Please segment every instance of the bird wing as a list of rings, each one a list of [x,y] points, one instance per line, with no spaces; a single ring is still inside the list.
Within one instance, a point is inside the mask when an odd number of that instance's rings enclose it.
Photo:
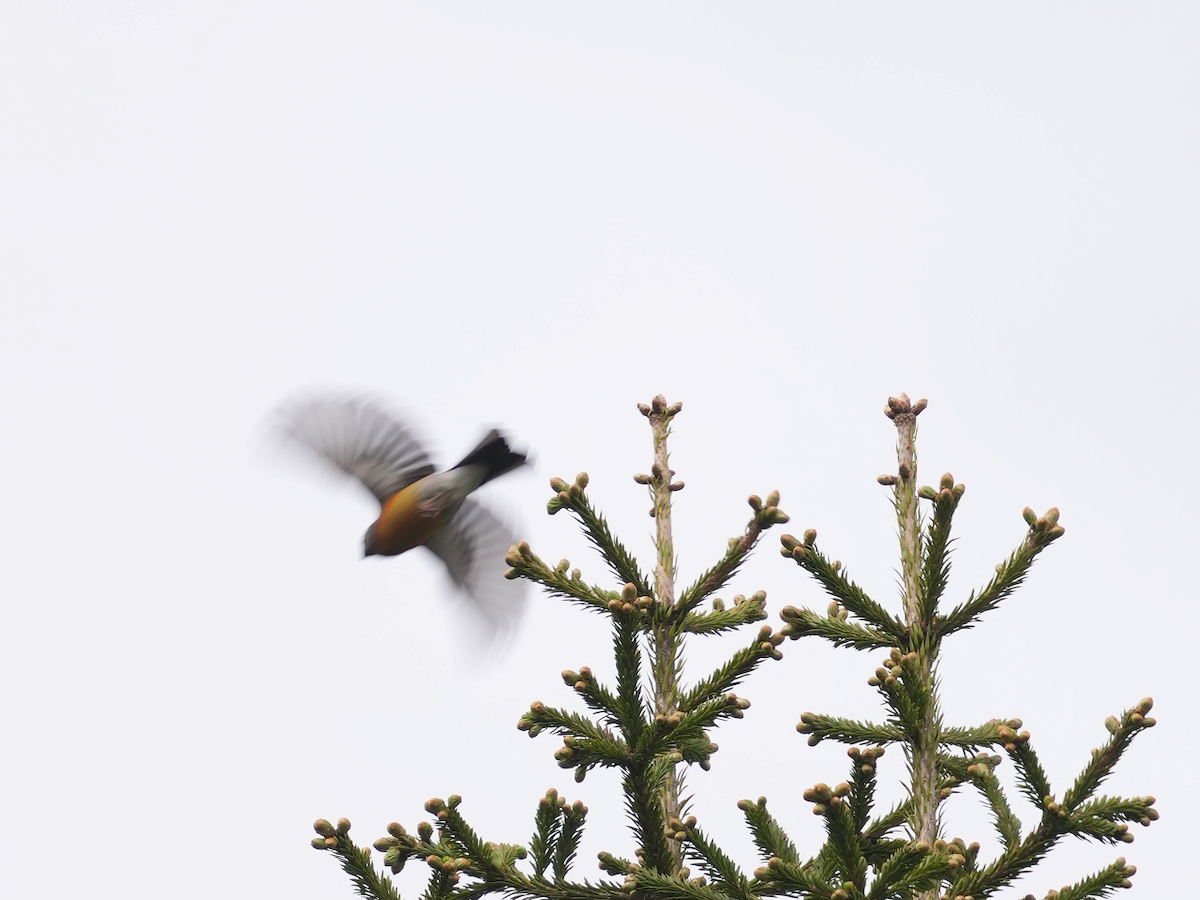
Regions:
[[[303,399],[283,407],[279,414],[279,426],[284,433],[327,459],[363,483],[381,504],[398,491],[436,471],[408,425],[404,424],[378,400],[363,396],[330,396]]]
[[[508,568],[505,558],[513,543],[513,531],[495,516],[469,497],[448,522],[424,545],[444,562],[453,581],[466,593],[493,628],[508,628],[518,620],[523,609],[526,592],[525,581],[505,579],[504,574]]]

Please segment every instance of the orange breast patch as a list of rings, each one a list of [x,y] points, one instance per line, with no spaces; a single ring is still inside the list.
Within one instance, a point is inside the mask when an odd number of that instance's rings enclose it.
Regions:
[[[423,498],[422,482],[417,482],[403,489],[387,500],[375,525],[375,537],[378,553],[385,555],[395,555],[425,543],[444,525],[447,517],[442,514],[445,508],[440,502],[441,494]]]

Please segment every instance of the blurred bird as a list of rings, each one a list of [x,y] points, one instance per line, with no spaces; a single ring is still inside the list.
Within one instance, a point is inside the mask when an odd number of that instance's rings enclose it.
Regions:
[[[409,427],[373,398],[358,396],[307,397],[280,408],[279,429],[360,481],[382,505],[380,514],[364,535],[364,556],[393,556],[422,545],[441,559],[453,580],[495,627],[510,624],[519,614],[524,600],[524,583],[504,578],[506,555],[514,541],[510,529],[468,496],[481,485],[526,463],[526,454],[512,450],[502,434],[493,428],[480,444],[449,470],[437,472]]]

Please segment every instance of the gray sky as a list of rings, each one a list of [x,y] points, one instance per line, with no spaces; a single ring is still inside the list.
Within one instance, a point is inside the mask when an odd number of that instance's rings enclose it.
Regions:
[[[918,445],[923,483],[949,469],[966,487],[951,597],[982,584],[1024,533],[1020,509],[1059,506],[1068,535],[1039,561],[1027,586],[978,628],[949,643],[941,671],[949,721],[1022,716],[1060,796],[1105,733],[1103,719],[1152,694],[1160,726],[1139,739],[1107,790],[1157,796],[1164,820],[1119,850],[1070,842],[1013,895],[1044,893],[1125,855],[1140,868],[1131,897],[1166,897],[1184,875],[1184,821],[1200,797],[1177,752],[1200,737],[1183,665],[1195,648],[1196,430],[1199,15],[1194,4],[839,5],[713,4],[90,3],[19,0],[0,10],[0,393],[4,411],[0,663],[5,753],[0,799],[11,837],[0,846],[0,895],[347,898],[350,884],[333,861],[308,848],[313,818],[348,816],[365,844],[396,819],[413,828],[428,797],[462,793],[465,812],[488,840],[527,841],[536,800],[552,785],[593,810],[577,874],[596,878],[596,851],[631,852],[615,778],[600,772],[579,786],[553,763],[554,737],[530,741],[513,727],[531,700],[572,705],[557,672],[587,664],[611,672],[604,622],[537,595],[509,652],[481,661],[459,642],[462,612],[432,557],[358,558],[372,503],[351,485],[286,463],[262,448],[262,417],[299,386],[343,383],[379,389],[412,409],[446,463],[498,423],[537,453],[536,467],[484,489],[549,561],[566,556],[595,581],[605,573],[565,517],[546,518],[547,477],[589,471],[594,499],[649,566],[648,500],[629,475],[649,468],[650,434],[634,405],[660,392],[685,404],[673,437],[681,579],[689,582],[746,525],[746,495],[779,489],[796,533],[810,526],[874,596],[896,605],[894,514],[875,476],[894,467],[892,427],[880,412],[889,393],[929,398]],[[751,870],[757,863],[734,803],[765,793],[805,851],[821,841],[802,789],[847,776],[843,747],[808,748],[793,728],[803,710],[876,717],[872,656],[795,643],[738,691],[754,702],[745,719],[719,730],[712,772],[692,774],[697,816]],[[769,609],[827,601],[777,550],[776,532],[727,594],[767,589]],[[965,793],[948,811],[948,833],[995,846],[979,801]],[[691,649],[693,677],[742,640]],[[904,771],[898,752],[881,765],[894,786]]]

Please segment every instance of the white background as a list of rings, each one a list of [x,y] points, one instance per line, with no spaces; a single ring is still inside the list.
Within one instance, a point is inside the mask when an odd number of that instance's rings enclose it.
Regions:
[[[1153,694],[1160,726],[1140,737],[1106,790],[1158,796],[1163,820],[1118,849],[1069,842],[1010,896],[1061,886],[1124,855],[1139,867],[1132,898],[1177,895],[1198,794],[1186,754],[1199,735],[1186,673],[1195,634],[1197,295],[1199,16],[1193,4],[725,4],[8,2],[0,13],[0,312],[2,699],[0,893],[7,897],[350,897],[336,862],[308,848],[314,818],[348,816],[365,845],[395,819],[413,829],[429,796],[465,795],[464,812],[488,840],[527,841],[536,801],[551,784],[593,810],[576,875],[595,879],[597,850],[631,854],[615,777],[600,772],[579,786],[553,763],[554,737],[530,741],[513,727],[531,700],[573,704],[557,672],[587,664],[612,672],[604,620],[536,595],[512,645],[483,657],[461,640],[464,614],[429,554],[361,561],[359,536],[376,513],[361,490],[286,462],[263,447],[263,417],[302,385],[346,384],[378,389],[413,409],[443,464],[499,423],[537,454],[536,466],[484,489],[549,562],[566,555],[594,582],[608,577],[565,517],[546,518],[547,477],[590,471],[592,497],[650,567],[648,499],[629,476],[649,468],[650,435],[634,404],[661,392],[686,404],[673,435],[680,579],[689,583],[747,522],[746,495],[780,489],[793,523],[772,533],[729,592],[767,589],[769,608],[828,602],[776,549],[779,532],[817,526],[822,546],[879,599],[897,605],[895,518],[875,475],[894,469],[894,429],[880,412],[889,393],[929,397],[919,439],[922,483],[949,469],[966,487],[950,599],[964,598],[1022,538],[1021,508],[1060,506],[1067,535],[1038,562],[1025,589],[946,648],[941,674],[948,722],[1022,716],[1060,797],[1104,732],[1103,719]],[[697,816],[749,870],[758,864],[734,803],[764,793],[806,853],[822,840],[802,790],[847,777],[844,747],[808,748],[793,728],[803,710],[876,717],[880,708],[865,682],[879,659],[801,642],[738,689],[754,703],[745,720],[721,728],[712,772],[691,775]],[[946,833],[996,846],[978,800],[968,792],[949,805]],[[687,672],[697,677],[742,640],[693,647]],[[894,798],[904,769],[897,751],[881,767]]]

